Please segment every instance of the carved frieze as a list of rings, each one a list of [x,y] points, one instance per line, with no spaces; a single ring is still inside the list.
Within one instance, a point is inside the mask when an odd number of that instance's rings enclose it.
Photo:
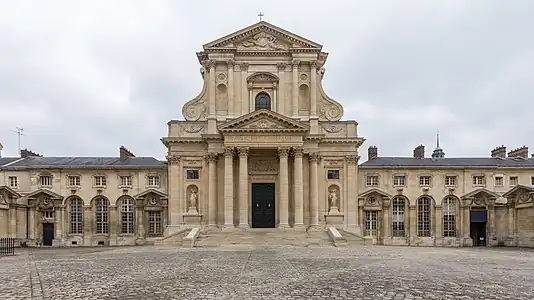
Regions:
[[[189,158],[191,159],[183,159],[182,162],[182,166],[187,167],[199,167],[203,165],[203,160],[201,159],[195,159]]]
[[[324,159],[324,166],[327,167],[334,167],[338,168],[343,167],[343,159]]]
[[[193,133],[197,133],[203,131],[204,127],[204,125],[188,125],[190,126],[186,126],[182,127],[183,132],[192,134]]]
[[[282,43],[274,36],[265,32],[261,32],[256,34],[251,38],[244,41],[237,45],[237,49],[243,51],[285,51],[289,49],[288,45]]]
[[[250,124],[248,124],[242,127],[242,128],[255,129],[282,129],[286,128],[285,126],[281,125],[269,120],[265,119],[261,119],[257,121]]]
[[[329,133],[340,133],[345,131],[345,126],[341,125],[334,125],[330,124],[328,125],[324,125],[322,126],[323,130]]]
[[[278,172],[278,160],[274,158],[251,158],[250,162],[249,163],[250,168],[249,170],[250,174],[277,174]]]

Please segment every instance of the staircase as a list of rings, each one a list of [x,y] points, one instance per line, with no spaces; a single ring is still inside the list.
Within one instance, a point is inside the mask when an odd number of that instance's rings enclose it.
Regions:
[[[354,234],[355,233],[348,232],[344,230],[338,230],[345,239],[347,244],[347,246],[351,247],[352,246],[356,246],[371,245],[372,243],[372,239],[367,239],[362,236]]]
[[[319,246],[333,246],[332,242],[325,231],[321,231],[309,232],[278,229],[274,228],[262,229],[255,228],[231,231],[222,231],[219,229],[210,229],[202,232],[196,241],[194,247],[210,247],[233,246],[254,246],[258,247],[265,246],[296,246],[300,247]]]
[[[174,234],[155,241],[154,240],[154,245],[157,246],[174,246],[179,247],[186,246],[190,246],[189,242],[185,244],[183,239],[190,231],[190,229],[184,229],[177,232]]]

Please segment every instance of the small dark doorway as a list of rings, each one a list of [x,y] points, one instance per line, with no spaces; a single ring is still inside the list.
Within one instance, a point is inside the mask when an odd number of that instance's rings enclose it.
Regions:
[[[275,228],[275,183],[252,183],[252,228]]]
[[[487,234],[486,230],[487,222],[487,210],[483,209],[475,209],[470,211],[470,237],[472,238],[474,247],[480,247],[486,246],[487,240]]]
[[[54,237],[54,223],[43,223],[43,245],[46,246],[52,246],[53,241]]]

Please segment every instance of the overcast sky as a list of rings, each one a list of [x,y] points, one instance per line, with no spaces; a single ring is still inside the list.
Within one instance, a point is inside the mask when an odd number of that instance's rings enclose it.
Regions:
[[[266,15],[263,20],[322,44],[324,51],[330,53],[323,82],[327,94],[345,107],[344,118],[359,121],[359,134],[367,139],[360,152],[365,160],[368,145],[378,145],[380,156],[411,156],[413,148],[420,143],[425,144],[429,156],[434,147],[436,130],[441,132],[441,145],[448,157],[469,156],[487,156],[496,145],[505,144],[509,150],[526,144],[534,148],[534,116],[532,108],[534,99],[534,1],[463,1],[339,1],[244,1],[117,1],[22,1],[0,0],[0,141],[4,146],[3,156],[17,156],[17,136],[13,131],[18,125],[26,130],[21,145],[48,156],[117,156],[119,146],[124,145],[138,156],[165,157],[165,148],[159,139],[167,134],[167,120],[182,119],[181,106],[199,94],[202,85],[196,53],[203,44],[257,22],[260,10]]]

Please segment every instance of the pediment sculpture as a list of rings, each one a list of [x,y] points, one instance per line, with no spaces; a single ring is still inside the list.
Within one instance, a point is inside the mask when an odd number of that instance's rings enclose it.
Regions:
[[[251,50],[256,51],[260,50],[281,51],[286,51],[289,47],[279,42],[276,37],[270,34],[264,32],[260,32],[251,38],[244,41],[239,44],[237,48],[239,50]]]

